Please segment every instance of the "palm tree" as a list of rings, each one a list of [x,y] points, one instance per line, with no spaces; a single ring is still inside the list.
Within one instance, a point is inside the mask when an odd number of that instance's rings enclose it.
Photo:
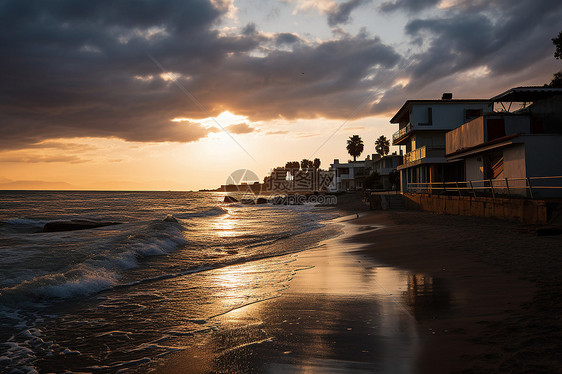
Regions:
[[[357,156],[358,156],[363,152],[364,146],[362,139],[357,135],[354,135],[348,139],[347,142],[347,146],[346,148],[349,154],[354,157],[354,163],[356,160]]]
[[[312,167],[313,163],[313,162],[307,159],[303,159],[300,164],[302,170],[306,170]]]
[[[313,161],[313,168],[315,169],[319,169],[319,168],[321,164],[321,160],[319,158],[315,158]]]
[[[376,152],[382,156],[384,156],[388,154],[390,150],[390,143],[388,139],[383,135],[381,135],[375,142],[375,148]]]

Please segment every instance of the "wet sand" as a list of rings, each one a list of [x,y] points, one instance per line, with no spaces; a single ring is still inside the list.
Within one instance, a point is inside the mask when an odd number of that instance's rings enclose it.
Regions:
[[[334,372],[437,373],[460,372],[559,372],[562,365],[558,354],[561,346],[560,255],[562,236],[536,237],[535,228],[501,221],[452,216],[439,216],[421,212],[361,212],[361,219],[347,217],[346,235],[326,241],[321,248],[300,253],[296,261],[297,270],[287,289],[278,297],[249,305],[217,317],[219,327],[211,333],[186,342],[188,349],[168,357],[164,366],[157,370],[161,373],[252,372],[292,373],[297,372],[329,373]]]
[[[562,372],[562,360],[559,353],[562,346],[562,279],[561,272],[562,236],[536,236],[537,227],[483,218],[440,215],[410,211],[378,212],[356,220],[356,224],[386,223],[385,229],[356,236],[352,240],[359,243],[372,243],[356,253],[374,260],[423,274],[448,285],[451,292],[448,314],[436,315],[418,320],[420,335],[423,341],[417,363],[420,372],[432,373],[465,372],[471,373],[492,372],[534,372],[549,373]],[[417,307],[412,304],[415,316]]]
[[[292,265],[295,269],[288,288],[275,298],[246,306],[217,317],[218,328],[211,333],[187,343],[190,348],[169,358],[165,365],[157,370],[161,373],[252,372],[268,372],[283,373],[306,372],[326,373],[335,372],[377,372],[410,373],[414,371],[420,343],[416,321],[404,302],[403,295],[408,289],[408,272],[386,266],[374,266],[373,261],[363,261],[353,252],[362,246],[350,242],[350,237],[364,231],[362,227],[348,225],[344,235],[324,242],[319,248],[299,253]]]

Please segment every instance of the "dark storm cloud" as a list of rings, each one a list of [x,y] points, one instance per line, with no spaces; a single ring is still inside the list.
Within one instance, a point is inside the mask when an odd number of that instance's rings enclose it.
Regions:
[[[328,24],[333,27],[339,24],[345,24],[349,22],[351,12],[356,8],[371,1],[372,0],[349,0],[345,2],[337,4],[333,9],[328,12]]]
[[[226,4],[219,7],[203,0],[183,1],[166,0],[157,2],[101,1],[76,4],[72,1],[45,2],[4,1],[0,3],[0,20],[3,31],[0,35],[0,76],[1,82],[0,121],[2,128],[1,149],[18,148],[53,138],[89,137],[115,137],[131,141],[152,142],[169,141],[190,142],[206,137],[213,130],[195,123],[170,121],[175,117],[203,118],[208,116],[165,76],[147,55],[152,55],[215,116],[227,109],[254,119],[288,118],[324,116],[345,116],[351,106],[359,102],[375,76],[375,69],[390,70],[401,58],[394,50],[377,39],[362,35],[307,46],[296,34],[284,33],[268,35],[259,32],[256,25],[248,24],[239,35],[224,35],[217,31],[221,18],[228,10]],[[269,49],[276,45],[284,45],[283,51]],[[253,51],[266,55],[256,57]]]
[[[532,66],[536,61],[551,57],[552,47],[549,36],[554,34],[560,26],[556,21],[562,19],[562,3],[548,0],[537,0],[524,2],[490,1],[483,12],[481,1],[466,2],[463,8],[456,8],[448,12],[443,18],[419,19],[410,21],[406,27],[406,32],[415,40],[421,41],[426,48],[424,52],[412,56],[410,68],[416,80],[415,84],[421,86],[433,80],[485,65],[490,71],[491,76],[509,74]]]
[[[441,0],[397,0],[381,3],[380,9],[384,12],[390,12],[398,10],[404,10],[410,12],[417,12],[427,8],[430,8],[435,6],[441,2]]]
[[[555,2],[548,0],[526,1],[491,0],[487,1],[475,0],[467,0],[454,7],[443,10],[434,10],[428,18],[412,18],[408,23],[405,30],[413,46],[421,51],[406,56],[401,64],[403,75],[409,79],[409,84],[404,87],[397,86],[387,90],[379,103],[373,106],[373,112],[381,113],[398,108],[406,99],[419,98],[438,98],[442,92],[454,92],[456,97],[489,97],[511,87],[522,85],[521,79],[540,85],[547,83],[546,78],[554,72],[541,70],[541,67],[548,66],[553,59],[553,47],[550,40],[560,29],[560,19],[562,19],[562,2]],[[479,69],[487,74],[481,78],[469,78],[474,71],[477,75]],[[474,92],[479,92],[481,96],[474,95]],[[406,5],[403,10],[408,11]]]
[[[290,45],[294,43],[300,42],[301,40],[297,35],[290,33],[278,33],[275,39],[275,43],[277,46],[286,45]]]
[[[558,33],[562,3],[548,0],[526,1],[464,1],[462,7],[438,12],[428,19],[411,19],[406,29],[407,35],[421,44],[421,52],[402,56],[378,38],[362,32],[354,36],[342,33],[334,40],[311,43],[292,33],[265,34],[254,24],[248,24],[235,35],[219,33],[222,18],[228,12],[228,2],[196,0],[74,2],[70,1],[0,1],[0,82],[0,149],[21,148],[50,139],[81,137],[114,137],[131,141],[152,142],[192,142],[205,137],[216,129],[189,122],[171,122],[173,118],[204,118],[208,115],[175,85],[147,55],[154,56],[214,117],[226,110],[256,120],[311,118],[347,118],[366,100],[379,100],[372,110],[363,110],[358,116],[393,111],[407,98],[426,97],[427,86],[485,64],[491,70],[491,78],[527,69],[552,55],[551,39]],[[333,24],[348,22],[351,11],[365,2],[352,0],[341,4],[328,15]],[[395,86],[398,79],[410,79],[407,87]],[[232,132],[250,132],[251,127],[247,124]]]

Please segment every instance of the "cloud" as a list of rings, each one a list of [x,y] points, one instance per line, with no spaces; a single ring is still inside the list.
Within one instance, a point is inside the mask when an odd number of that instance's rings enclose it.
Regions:
[[[220,24],[235,11],[232,1],[174,0],[135,2],[133,7],[121,2],[99,1],[78,5],[69,0],[55,2],[7,0],[0,4],[0,22],[8,32],[0,34],[0,97],[1,149],[25,149],[59,139],[86,137],[110,137],[139,142],[195,142],[218,130],[200,125],[197,121],[226,111],[246,117],[249,122],[309,118],[343,119],[393,112],[408,98],[439,96],[440,92],[464,90],[471,84],[489,88],[511,81],[513,86],[538,77],[552,59],[551,38],[557,34],[562,12],[562,3],[549,0],[524,1],[490,0],[463,1],[447,0],[422,18],[412,12],[405,30],[412,50],[401,53],[378,37],[363,32],[353,35],[346,32],[334,33],[331,41],[305,38],[293,32],[264,33],[251,22],[238,33]],[[315,8],[336,26],[349,22],[351,12],[368,0],[350,0],[339,3],[329,0],[319,1],[295,1],[299,10]],[[171,81],[148,56],[147,51],[197,99],[197,104]],[[414,1],[396,0],[393,6],[396,10],[414,9]],[[249,124],[238,124],[233,132],[246,133],[253,131]],[[172,118],[189,118],[193,121],[171,122]],[[425,0],[415,4],[436,5],[432,0]],[[549,79],[555,69],[544,73]]]
[[[384,12],[391,12],[399,10],[404,10],[408,12],[418,12],[424,9],[436,6],[442,1],[440,0],[397,0],[393,1],[385,2],[380,5],[380,9]]]
[[[53,182],[33,180],[25,180],[9,181],[7,182],[0,180],[0,190],[61,190],[76,189],[76,186],[65,182]]]
[[[290,133],[287,131],[278,130],[280,131],[272,131],[266,132],[266,135],[282,135]]]
[[[327,12],[328,16],[328,24],[333,27],[334,27],[340,24],[347,24],[350,20],[350,15],[352,11],[358,7],[371,1],[372,0],[349,0],[345,2],[337,4]]]
[[[244,134],[251,133],[257,131],[257,130],[248,124],[246,123],[238,123],[240,124],[236,124],[230,125],[225,128],[229,133],[238,134]]]
[[[5,155],[0,157],[0,162],[10,162],[41,163],[63,162],[68,163],[82,163],[90,161],[88,160],[82,159],[76,156],[58,156],[36,155]]]

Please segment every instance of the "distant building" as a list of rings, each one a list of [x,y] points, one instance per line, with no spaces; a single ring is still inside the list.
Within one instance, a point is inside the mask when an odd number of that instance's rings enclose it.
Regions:
[[[381,179],[382,188],[386,190],[390,190],[399,188],[398,184],[394,186],[390,178],[391,173],[397,170],[398,167],[402,164],[403,156],[394,152],[393,154],[387,155],[373,161],[372,171],[376,171],[380,175]]]
[[[331,189],[333,191],[346,191],[361,190],[365,187],[364,184],[365,178],[375,171],[381,176],[380,180],[381,188],[389,190],[393,188],[389,176],[402,162],[402,155],[395,154],[387,155],[382,157],[378,154],[374,154],[367,156],[364,160],[354,161],[350,161],[346,163],[340,163],[337,158],[330,166],[330,170],[335,174],[334,183]]]
[[[486,184],[485,180],[501,180],[510,179],[509,184],[504,184],[506,190],[509,185],[512,193],[528,194],[526,177],[543,177],[562,176],[562,88],[538,87],[516,87],[494,97],[489,100],[497,105],[501,111],[485,113],[446,134],[446,160],[455,169],[460,181],[469,181],[477,187]],[[544,197],[560,195],[560,190],[537,187],[535,194]],[[562,180],[545,178],[536,182],[543,186],[562,186]]]
[[[441,100],[407,100],[390,121],[393,124],[399,124],[399,130],[392,136],[392,144],[406,147],[403,163],[396,168],[400,171],[401,190],[405,191],[408,183],[425,183],[449,180],[457,180],[456,169],[449,167],[445,155],[445,134],[450,131],[473,119],[482,116],[485,112],[493,110],[489,100],[475,99],[452,99],[452,94],[445,93]]]
[[[370,156],[368,158],[362,161],[351,161],[347,163],[340,163],[338,159],[334,159],[334,162],[330,166],[330,170],[333,171],[335,176],[334,183],[330,189],[332,191],[339,191],[362,190],[364,178],[367,176],[366,168],[370,166],[371,162]]]

